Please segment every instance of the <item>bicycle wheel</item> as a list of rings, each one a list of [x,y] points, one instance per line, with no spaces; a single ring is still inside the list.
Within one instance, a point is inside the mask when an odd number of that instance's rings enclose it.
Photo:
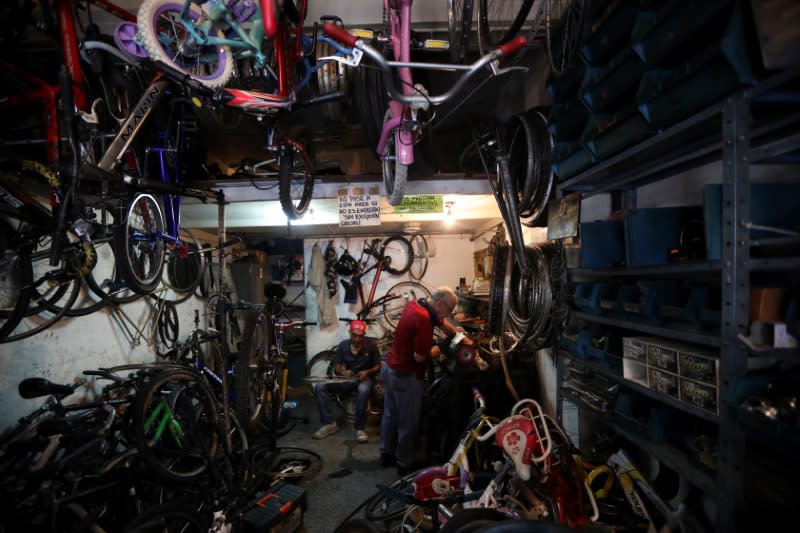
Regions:
[[[320,352],[314,355],[308,362],[306,366],[306,378],[328,378],[333,376],[336,350],[331,349]],[[316,382],[308,382],[307,386],[312,395],[316,395],[315,386]]]
[[[448,33],[450,49],[450,58],[453,63],[461,63],[464,59],[469,49],[472,26],[474,0],[447,0],[448,16]]]
[[[258,430],[265,418],[268,407],[269,395],[272,390],[272,385],[268,379],[268,353],[271,342],[269,324],[270,317],[266,313],[259,311],[252,311],[247,316],[236,365],[235,392],[235,409],[236,415],[246,432],[254,432]]]
[[[140,456],[151,473],[161,480],[168,482],[190,482],[205,472],[219,445],[216,401],[211,391],[197,373],[170,368],[169,372],[157,373],[149,377],[147,381],[137,392],[133,408],[133,436]]]
[[[284,212],[290,220],[298,219],[305,213],[311,201],[314,185],[314,168],[310,155],[300,143],[289,140],[279,156],[279,199]]]
[[[545,17],[546,50],[552,74],[557,77],[564,75],[574,61],[581,44],[585,14],[584,0],[546,0]]]
[[[488,53],[497,46],[507,42],[517,35],[526,19],[533,4],[533,0],[480,0],[478,16],[478,37],[479,51],[483,55]]]
[[[407,504],[391,496],[378,493],[370,499],[365,508],[365,516],[368,520],[376,522],[390,521],[402,517],[407,509]],[[398,479],[389,486],[389,488],[409,495],[413,495],[415,490],[413,484],[414,478],[420,471],[418,470]]]
[[[323,464],[323,460],[320,454],[308,449],[290,446],[277,448],[277,454],[273,456],[272,462],[269,468],[269,476],[273,479],[288,481],[292,483],[296,483],[302,481],[306,482],[314,479],[322,469]]]
[[[385,260],[383,271],[395,276],[399,276],[408,272],[414,259],[411,246],[408,240],[404,237],[398,235],[389,237],[382,242],[381,249],[381,257]]]
[[[384,319],[394,331],[396,328],[406,304],[410,301],[422,298],[431,298],[431,292],[425,287],[418,283],[410,281],[404,281],[396,284],[389,289],[386,294],[394,297],[385,301],[382,306],[382,311]]]
[[[24,250],[13,244],[13,231],[4,221],[0,221],[0,264],[0,342],[4,342],[8,335],[13,331],[23,318],[31,297],[31,286],[33,275],[31,260],[29,254]]]
[[[382,161],[382,172],[386,198],[391,205],[397,205],[401,203],[404,196],[408,175],[408,165],[403,164],[398,161],[396,145],[397,139],[397,132],[396,130],[389,133],[383,154],[379,154]],[[387,110],[384,119],[384,123],[391,119],[391,110]]]
[[[412,250],[412,262],[409,270],[409,274],[412,279],[419,281],[424,277],[428,267],[428,248],[427,241],[424,236],[420,234],[411,236],[410,243]]]
[[[148,294],[154,290],[160,281],[164,265],[165,251],[164,242],[160,236],[164,231],[164,219],[158,202],[149,194],[137,194],[129,205],[123,223],[116,227],[114,233],[114,242],[117,267],[130,289],[140,294]]]
[[[186,74],[208,87],[214,89],[224,87],[232,75],[233,67],[233,59],[229,46],[203,45],[193,38],[181,20],[181,12],[185,4],[177,0],[145,0],[139,8],[137,16],[138,28],[145,48],[151,59],[161,61]],[[187,16],[196,24],[207,17],[198,5],[190,2]],[[224,39],[224,32],[220,29],[211,28],[209,33]]]
[[[37,253],[34,261],[29,257],[32,278],[29,301],[22,318],[16,325],[13,330],[9,331],[4,341],[10,342],[31,337],[47,329],[63,318],[77,301],[81,287],[81,279],[67,275],[57,275],[44,281],[34,288],[34,285],[50,272],[55,271],[49,264],[49,250],[44,253]]]
[[[199,512],[196,506],[185,504],[168,503],[155,506],[146,510],[135,519],[126,525],[123,531],[129,533],[206,533],[211,523],[211,516],[207,513]]]
[[[510,518],[495,508],[471,508],[469,509],[462,509],[449,518],[445,524],[439,531],[442,533],[464,533],[473,532],[484,526],[502,521]]]
[[[184,302],[192,296],[200,283],[204,273],[205,264],[200,253],[200,244],[190,231],[182,228],[179,232],[182,244],[178,246],[168,246],[165,251],[165,262],[164,271],[162,276],[164,283],[170,290],[162,292],[161,297],[176,304]]]

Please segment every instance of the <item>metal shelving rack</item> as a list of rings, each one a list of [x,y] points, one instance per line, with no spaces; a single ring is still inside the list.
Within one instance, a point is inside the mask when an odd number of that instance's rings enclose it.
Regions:
[[[689,462],[686,454],[675,448],[647,440],[619,426],[612,426],[620,436],[667,464],[713,498],[716,504],[716,531],[737,532],[735,507],[743,498],[742,482],[745,456],[746,435],[737,421],[735,407],[724,403],[737,379],[747,374],[750,351],[738,336],[748,334],[750,272],[796,271],[800,265],[800,257],[751,259],[750,216],[750,167],[752,163],[769,162],[787,154],[796,155],[800,147],[800,109],[797,105],[797,89],[800,85],[800,68],[781,72],[748,89],[739,92],[672,126],[658,135],[627,149],[618,155],[558,184],[557,195],[580,191],[584,197],[603,192],[623,191],[629,207],[635,207],[635,187],[672,177],[695,167],[716,161],[722,164],[722,260],[638,268],[572,269],[570,279],[709,276],[720,283],[722,308],[720,334],[675,330],[660,326],[580,312],[574,313],[579,320],[670,338],[675,338],[719,348],[719,415],[715,415],[623,378],[621,372],[568,355],[570,360],[633,391],[718,425],[718,459],[715,475],[706,475]],[[779,113],[755,113],[758,102],[786,103]],[[559,357],[557,411],[561,416],[564,357]],[[778,358],[798,364],[798,350],[781,350]]]

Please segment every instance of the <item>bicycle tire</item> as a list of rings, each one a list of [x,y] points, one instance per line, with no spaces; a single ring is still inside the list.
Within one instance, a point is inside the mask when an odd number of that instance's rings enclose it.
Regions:
[[[382,243],[381,248],[381,259],[385,259],[383,271],[395,276],[399,276],[408,272],[414,259],[410,242],[405,237],[398,235],[387,237]]]
[[[138,455],[154,476],[163,481],[181,483],[191,482],[204,474],[210,461],[220,444],[217,431],[219,422],[215,398],[203,379],[193,371],[171,368],[167,371],[154,373],[137,391],[132,413],[133,427],[132,434],[138,450]]]
[[[269,315],[261,311],[251,311],[247,316],[240,346],[237,358],[235,384],[235,412],[237,417],[247,433],[252,433],[258,431],[266,416],[265,410],[271,388],[265,380],[268,351],[271,343],[269,323]]]
[[[463,509],[457,512],[451,517],[447,521],[440,529],[440,533],[471,533],[489,524],[495,524],[500,521],[508,519],[508,516],[493,508],[472,508],[468,509]]]
[[[48,304],[41,306],[35,315],[28,316],[26,311],[14,330],[4,338],[2,342],[11,342],[31,337],[47,329],[65,317],[77,299],[81,289],[81,280],[77,278],[60,285],[56,293],[59,299],[57,304],[52,295],[48,300]],[[36,292],[32,290],[30,300],[34,298]],[[26,326],[29,322],[34,325],[27,330]],[[67,298],[61,301],[63,297]]]
[[[306,366],[306,378],[332,377],[334,370],[334,364],[336,353],[336,349],[328,349],[315,354],[308,362]],[[309,382],[307,386],[312,395],[316,396],[315,383]]]
[[[4,342],[8,335],[12,333],[23,318],[31,297],[31,286],[33,279],[33,271],[30,256],[24,249],[12,245],[13,230],[4,222],[0,220],[0,250],[3,254],[0,258],[0,301],[0,342]]]
[[[406,504],[391,496],[383,495],[379,492],[369,500],[365,507],[364,512],[365,518],[374,522],[387,522],[402,517],[407,508]],[[400,478],[392,483],[389,488],[411,495],[414,493],[413,481],[416,476],[421,470],[418,470]]]
[[[200,247],[199,243],[190,231],[182,228],[180,232],[182,245],[178,247],[167,246],[165,253],[165,262],[163,271],[161,288],[166,289],[160,292],[160,297],[175,304],[183,303],[194,295],[204,273],[203,269],[205,266],[202,259],[197,251]]]
[[[300,219],[309,206],[312,197],[314,185],[314,167],[310,156],[302,145],[295,141],[290,141],[279,156],[279,197],[282,208],[286,216],[291,220]]]
[[[414,280],[419,281],[423,278],[427,271],[429,258],[428,253],[428,246],[427,241],[424,236],[420,234],[415,234],[409,240],[412,251],[412,262],[409,269],[409,276]]]
[[[499,45],[506,43],[515,37],[519,32],[530,11],[534,0],[522,0],[519,8],[515,10],[514,2],[503,0],[480,0],[478,16],[478,44],[481,55],[486,54]]]
[[[391,294],[398,296],[382,303],[382,310],[383,318],[393,331],[395,330],[399,321],[406,304],[411,300],[431,297],[431,293],[426,287],[419,283],[412,281],[403,281],[394,285],[387,290],[387,295]]]
[[[551,74],[556,77],[560,77],[564,75],[572,64],[576,56],[581,44],[586,9],[583,0],[547,0],[545,11],[545,31],[546,51],[550,67]]]
[[[98,265],[101,267],[110,261],[113,265],[109,272],[97,266],[83,278],[84,285],[87,292],[91,292],[102,301],[108,296],[108,303],[118,304],[129,303],[135,301],[143,296],[127,289],[125,282],[116,266],[116,256],[113,248],[113,241],[109,243],[102,243],[109,245],[96,247],[98,255]],[[108,273],[110,277],[104,277],[102,281],[98,284],[97,275],[103,276]]]
[[[128,533],[208,533],[212,518],[206,514],[199,512],[196,506],[185,504],[167,503],[154,506],[147,509],[124,527],[123,532]]]
[[[170,301],[164,301],[157,322],[155,343],[157,355],[163,357],[176,345],[179,335],[179,319],[176,304]]]
[[[474,15],[474,0],[447,0],[448,16],[448,33],[450,49],[450,58],[453,63],[462,63],[469,49],[473,15]]]
[[[114,244],[116,256],[116,263],[121,275],[131,290],[140,294],[150,294],[160,282],[164,266],[165,252],[164,242],[159,236],[164,230],[164,218],[158,202],[150,194],[137,194],[127,208],[123,223],[114,229]],[[134,238],[134,234],[145,237],[140,239]]]
[[[233,70],[233,58],[229,46],[200,46],[198,57],[214,58],[202,63],[191,60],[183,61],[182,40],[186,39],[187,33],[180,16],[184,4],[175,0],[145,0],[137,11],[137,23],[143,44],[151,59],[161,61],[190,76],[207,87],[215,89],[224,87],[231,77]],[[186,15],[196,22],[205,16],[201,8],[192,2]],[[222,29],[211,29],[218,37],[225,38]],[[163,32],[160,26],[161,22],[165,23]],[[206,67],[212,65],[211,69]]]
[[[401,203],[404,196],[408,177],[408,165],[403,164],[398,161],[396,147],[398,130],[396,129],[388,134],[383,154],[380,154],[382,164],[381,166],[385,192],[388,202],[392,205],[397,205]],[[390,108],[384,116],[384,123],[388,121],[392,116]]]
[[[318,453],[309,449],[291,446],[277,447],[277,454],[273,456],[273,459],[269,469],[270,476],[274,479],[288,480],[293,483],[310,481],[316,478],[321,471],[323,466],[323,457]]]

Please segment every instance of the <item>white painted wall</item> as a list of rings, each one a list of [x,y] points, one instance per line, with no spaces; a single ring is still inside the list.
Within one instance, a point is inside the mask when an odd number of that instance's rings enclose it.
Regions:
[[[469,285],[473,278],[473,245],[468,236],[454,235],[426,236],[430,248],[435,247],[435,256],[430,258],[427,272],[421,283],[431,290],[444,284],[454,289],[457,285],[460,277],[465,277]],[[339,322],[338,328],[323,330],[316,326],[308,327],[306,342],[308,358],[321,351],[329,348],[347,337],[347,322]],[[352,256],[359,260],[363,246],[364,237],[355,237],[348,239],[337,237],[332,240],[337,250],[337,256],[342,254],[342,247],[347,247]],[[360,308],[360,304],[344,304],[344,290],[340,282],[336,297],[338,318],[354,318],[356,313]],[[394,276],[383,273],[379,281],[375,297],[383,296],[390,287],[399,282],[409,280],[408,275]],[[316,291],[306,287],[306,320],[317,321]],[[304,263],[308,272],[311,262],[311,251],[314,243],[319,242],[323,254],[330,238],[318,240],[305,240],[304,245]],[[369,274],[362,280],[366,298],[373,279],[373,275]],[[380,235],[365,238],[371,239]]]

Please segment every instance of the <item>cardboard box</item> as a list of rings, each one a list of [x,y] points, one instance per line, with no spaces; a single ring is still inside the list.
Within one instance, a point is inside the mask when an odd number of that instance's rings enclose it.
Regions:
[[[648,340],[655,339],[654,337],[639,336],[635,337],[623,337],[623,358],[626,358],[645,363],[647,359],[646,357]]]
[[[644,386],[648,386],[647,375],[647,368],[646,364],[629,358],[623,358],[623,377],[628,380],[638,383]]]
[[[675,374],[678,374],[678,357],[679,349],[683,345],[662,339],[656,339],[648,342],[647,349],[647,360],[648,366]]]
[[[647,373],[648,379],[648,387],[661,393],[672,397],[676,399],[680,399],[680,394],[679,377],[675,374],[663,371],[656,368],[648,367]]]
[[[718,388],[704,383],[703,383],[684,378],[680,378],[680,399],[685,402],[696,406],[718,415]]]
[[[785,288],[750,288],[750,299],[749,318],[750,322],[762,321],[769,322],[779,322],[783,320],[782,311],[782,305],[787,292]]]
[[[679,374],[681,377],[708,384],[714,386],[718,386],[719,364],[719,357],[715,352],[699,350],[693,351],[686,349],[679,352]]]

